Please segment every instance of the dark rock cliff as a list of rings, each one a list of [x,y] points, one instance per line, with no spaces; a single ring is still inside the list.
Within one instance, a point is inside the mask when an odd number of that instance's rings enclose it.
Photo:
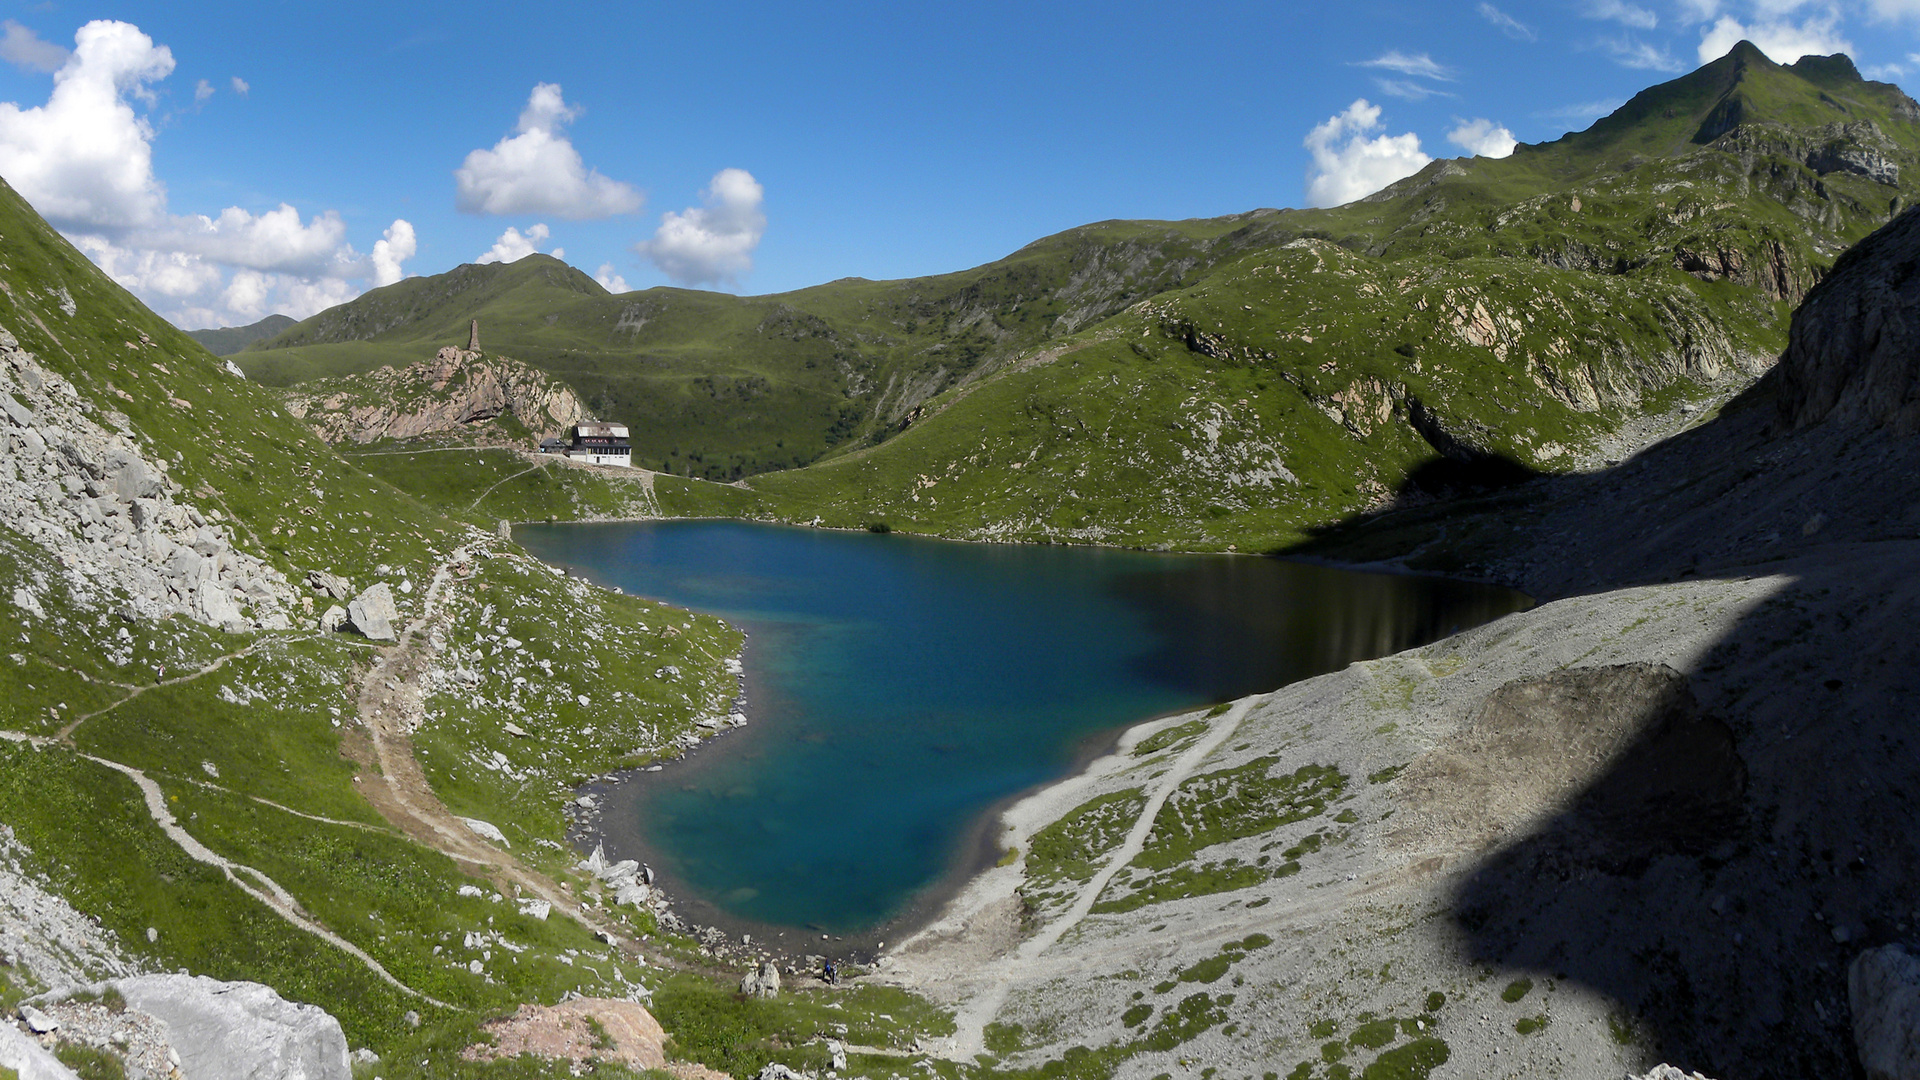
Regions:
[[[1788,349],[1780,365],[1780,410],[1783,423],[1796,429],[1826,420],[1893,428],[1900,435],[1920,431],[1920,215],[1904,213],[1848,251],[1793,316]]]

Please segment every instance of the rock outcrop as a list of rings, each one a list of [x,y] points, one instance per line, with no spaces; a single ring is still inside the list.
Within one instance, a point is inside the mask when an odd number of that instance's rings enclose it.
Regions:
[[[0,1069],[12,1070],[20,1080],[78,1080],[77,1074],[63,1064],[31,1035],[9,1024],[0,1023]]]
[[[1780,364],[1782,421],[1795,429],[1826,420],[1890,427],[1902,435],[1920,431],[1920,216],[1909,210],[1859,243],[1838,260],[1830,274],[1811,292],[1793,318],[1788,349]]]
[[[69,382],[47,369],[6,330],[0,329],[0,486],[0,525],[30,538],[57,558],[78,598],[155,620],[178,614],[230,632],[287,628],[293,589],[278,570],[235,546],[224,515],[217,509],[182,503],[178,486],[168,475],[168,462],[144,451],[126,416],[111,412],[96,420],[99,410],[80,396]],[[28,589],[15,595],[15,606],[32,613],[39,605]]]
[[[379,641],[395,641],[398,637],[393,623],[399,618],[390,586],[385,582],[379,582],[363,591],[347,605],[347,624],[369,639]]]
[[[778,966],[767,960],[743,977],[740,986],[740,992],[747,997],[754,998],[768,999],[777,997],[782,989]]]
[[[236,1080],[269,1076],[292,1080],[348,1080],[352,1075],[346,1039],[338,1021],[319,1007],[285,1000],[271,988],[256,983],[226,982],[204,977],[177,974],[140,976],[109,983],[125,1000],[128,1008],[154,1017],[166,1025],[183,1074],[196,1080]]]
[[[470,430],[502,416],[510,416],[537,438],[553,437],[591,418],[573,391],[547,373],[506,357],[487,357],[478,350],[445,347],[431,359],[400,369],[389,367],[362,374],[319,380],[287,395],[287,409],[329,443],[364,443]]]
[[[1920,1080],[1920,960],[1900,946],[1892,945],[1862,952],[1849,966],[1848,985],[1855,1043],[1861,1065],[1870,1080]]]
[[[635,1002],[600,998],[578,998],[552,1006],[524,1004],[511,1016],[485,1024],[484,1029],[493,1036],[494,1044],[471,1046],[461,1053],[468,1060],[499,1060],[524,1054],[571,1063],[575,1068],[595,1060],[622,1064],[639,1071],[666,1069],[665,1031],[645,1007]]]

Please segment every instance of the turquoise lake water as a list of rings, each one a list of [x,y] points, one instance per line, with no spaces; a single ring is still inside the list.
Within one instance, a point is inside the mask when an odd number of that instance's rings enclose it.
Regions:
[[[1514,592],[1441,579],[1362,573],[1256,557],[1160,555],[1093,548],[973,544],[729,522],[520,525],[514,538],[544,560],[632,593],[723,616],[746,630],[747,728],[728,733],[687,758],[615,789],[602,823],[610,853],[645,858],[661,874],[682,913],[695,920],[774,936],[803,928],[865,938],[924,913],[941,886],[996,852],[984,814],[1016,794],[1069,774],[1100,737],[1153,716],[1242,696],[1432,640],[1523,607],[1527,601]]]

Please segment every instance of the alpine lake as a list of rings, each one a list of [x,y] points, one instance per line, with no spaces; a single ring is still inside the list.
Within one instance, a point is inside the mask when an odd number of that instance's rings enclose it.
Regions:
[[[1020,794],[1070,775],[1132,724],[1172,712],[1201,708],[1425,643],[1528,606],[1527,597],[1509,590],[1440,578],[1355,571],[1262,557],[1171,555],[1090,547],[982,544],[721,521],[517,525],[514,538],[538,557],[604,585],[726,618],[749,634],[744,656],[747,723],[678,760],[603,788],[600,831],[610,857],[647,860],[684,918],[790,948],[832,933],[842,954],[861,952],[927,918],[968,875],[996,859],[995,812]]]

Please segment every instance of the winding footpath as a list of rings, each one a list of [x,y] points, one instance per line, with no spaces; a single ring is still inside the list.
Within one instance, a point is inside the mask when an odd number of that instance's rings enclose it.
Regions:
[[[410,838],[466,866],[491,875],[535,896],[610,942],[623,942],[615,928],[586,908],[553,881],[479,835],[436,796],[412,750],[409,733],[417,727],[423,715],[420,679],[440,649],[430,631],[442,619],[444,599],[463,577],[456,569],[470,564],[475,555],[470,546],[462,546],[440,562],[425,593],[420,614],[399,631],[396,644],[384,648],[361,682],[357,699],[359,722],[371,742],[355,785],[381,815]]]
[[[443,1008],[455,1008],[400,981],[366,952],[306,915],[292,894],[260,870],[225,858],[207,847],[182,827],[167,806],[162,788],[143,771],[121,763],[76,751],[78,757],[126,775],[140,789],[150,817],[168,838],[193,860],[220,869],[230,883],[298,928],[353,956],[381,979],[410,996]],[[55,739],[0,729],[0,739],[32,745],[38,748],[72,749]]]
[[[1112,853],[1098,872],[1081,888],[1066,911],[1023,942],[1010,955],[991,964],[992,978],[955,1012],[956,1033],[936,1052],[952,1061],[971,1062],[985,1050],[985,1028],[1000,1011],[1015,984],[1036,977],[1045,953],[1087,916],[1114,876],[1143,851],[1155,820],[1164,804],[1216,749],[1237,731],[1245,717],[1266,695],[1241,699],[1214,723],[1206,734],[1180,755],[1155,782],[1144,807],[1121,844]]]

